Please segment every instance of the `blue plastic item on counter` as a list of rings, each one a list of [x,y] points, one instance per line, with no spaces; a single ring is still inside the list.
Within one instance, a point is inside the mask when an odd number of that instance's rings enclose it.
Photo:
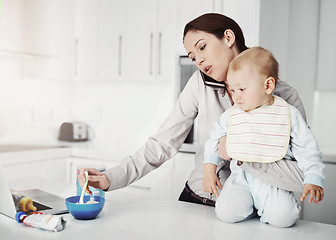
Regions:
[[[94,197],[87,195],[88,196],[84,196],[84,204],[79,204],[78,204],[80,197],[81,196],[74,196],[66,198],[66,204],[67,208],[74,218],[81,220],[95,219],[93,218],[97,217],[103,208],[105,201],[105,199],[98,196],[94,196]],[[92,197],[94,201],[96,201],[99,203],[89,204],[85,204],[87,202],[91,200]]]
[[[20,212],[17,212],[15,216],[15,220],[19,223],[22,223],[22,219],[25,215],[26,216],[28,215],[24,212],[22,211],[18,211]]]

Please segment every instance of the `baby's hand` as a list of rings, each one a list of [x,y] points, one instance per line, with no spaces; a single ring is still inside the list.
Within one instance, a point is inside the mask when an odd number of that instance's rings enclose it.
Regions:
[[[324,196],[324,192],[322,187],[312,184],[304,184],[304,188],[303,193],[301,197],[301,201],[304,201],[308,194],[310,195],[309,198],[308,202],[310,203],[314,202],[315,204],[323,200]],[[315,197],[315,201],[314,199]]]
[[[218,198],[219,194],[217,189],[217,185],[221,190],[222,188],[222,186],[216,173],[216,169],[217,167],[215,164],[207,163],[205,164],[204,165],[204,172],[203,187],[204,191],[210,193],[214,193]]]

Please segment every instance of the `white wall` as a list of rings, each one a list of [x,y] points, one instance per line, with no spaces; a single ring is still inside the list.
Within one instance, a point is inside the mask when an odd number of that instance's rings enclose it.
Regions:
[[[336,155],[336,142],[335,138],[336,130],[336,113],[334,105],[336,101],[336,91],[316,91],[314,100],[314,114],[312,128],[314,132],[318,142],[319,146],[325,155],[331,154]]]
[[[118,82],[102,83],[52,80],[43,78],[22,78],[22,61],[33,61],[33,59],[25,59],[19,56],[11,58],[6,57],[0,58],[0,107],[1,111],[0,126],[0,144],[15,143],[53,143],[57,140],[59,127],[63,121],[84,121],[92,127],[95,133],[93,145],[98,148],[114,150],[119,154],[125,155],[134,153],[146,140],[150,135],[154,134],[159,126],[172,109],[175,101],[174,80],[163,82]]]
[[[149,136],[154,133],[173,107],[175,100],[174,81],[159,83],[134,82],[90,83],[66,81],[53,81],[49,79],[30,79],[21,77],[21,59],[9,60],[0,60],[0,107],[1,111],[0,126],[0,143],[52,142],[57,140],[59,127],[63,121],[84,121],[94,128],[95,136],[95,145],[101,147],[125,149],[126,153],[130,154],[140,147]]]
[[[135,83],[130,82],[126,83],[102,83],[98,84],[90,83],[85,83],[77,84],[73,92],[73,114],[74,120],[79,120],[87,122],[94,128],[95,134],[94,144],[99,148],[103,147],[114,148],[122,151],[127,154],[131,154],[145,142],[150,135],[154,134],[159,126],[173,108],[174,101],[173,81],[164,83],[147,83],[143,82]]]
[[[21,61],[26,61],[16,57],[11,60],[5,58],[0,60],[0,107],[1,111],[0,126],[0,143],[16,142],[29,142],[51,140],[57,136],[57,129],[61,121],[67,118],[69,114],[64,112],[62,113],[57,109],[63,109],[69,104],[71,93],[71,86],[66,82],[49,81],[44,79],[29,79],[21,77]]]
[[[309,124],[316,136],[320,147],[325,152],[329,152],[329,149],[336,149],[336,142],[332,139],[336,132],[335,130],[336,115],[332,105],[336,100],[336,91],[317,91],[316,88],[318,59],[319,23],[319,0],[261,0],[260,35],[260,45],[271,50],[280,63],[280,78],[284,80],[297,89],[305,107]],[[329,87],[325,86],[326,90]]]
[[[280,78],[296,88],[304,104],[308,119],[308,124],[311,124],[313,110],[315,82],[316,77],[317,55],[319,4],[319,0],[297,0],[293,1],[289,0],[262,0],[261,8],[260,27],[260,45],[272,51],[279,63]]]

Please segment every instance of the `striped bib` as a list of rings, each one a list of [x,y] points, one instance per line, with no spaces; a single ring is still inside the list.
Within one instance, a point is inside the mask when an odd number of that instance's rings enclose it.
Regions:
[[[229,111],[229,123],[227,137],[227,152],[231,158],[242,161],[267,163],[276,161],[282,159],[287,152],[290,136],[290,123],[289,108],[287,102],[280,97],[274,96],[274,104],[267,106],[263,106],[249,112],[245,112],[236,106],[231,107]]]

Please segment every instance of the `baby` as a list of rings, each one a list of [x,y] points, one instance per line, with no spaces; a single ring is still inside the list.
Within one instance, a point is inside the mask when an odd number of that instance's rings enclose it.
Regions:
[[[203,189],[207,192],[213,193],[219,196],[216,202],[216,212],[219,219],[226,222],[238,222],[255,215],[254,209],[256,209],[261,221],[279,227],[291,227],[299,217],[299,206],[294,196],[293,192],[277,187],[265,182],[243,170],[242,164],[258,163],[263,168],[274,162],[283,159],[287,161],[298,161],[299,168],[303,171],[304,177],[303,182],[304,186],[301,201],[309,194],[309,202],[320,202],[324,197],[323,186],[324,176],[323,172],[324,166],[314,135],[306,124],[299,111],[281,98],[273,95],[273,91],[278,80],[278,63],[270,52],[260,47],[253,47],[241,53],[230,63],[227,78],[228,89],[234,103],[232,107],[223,113],[211,134],[211,138],[206,143],[205,148]],[[226,135],[226,145],[228,155],[225,160],[232,161],[230,165],[231,174],[222,188],[216,173],[220,159],[217,153],[217,146],[219,139]],[[218,194],[217,186],[223,190]],[[275,176],[266,176],[270,179]]]

